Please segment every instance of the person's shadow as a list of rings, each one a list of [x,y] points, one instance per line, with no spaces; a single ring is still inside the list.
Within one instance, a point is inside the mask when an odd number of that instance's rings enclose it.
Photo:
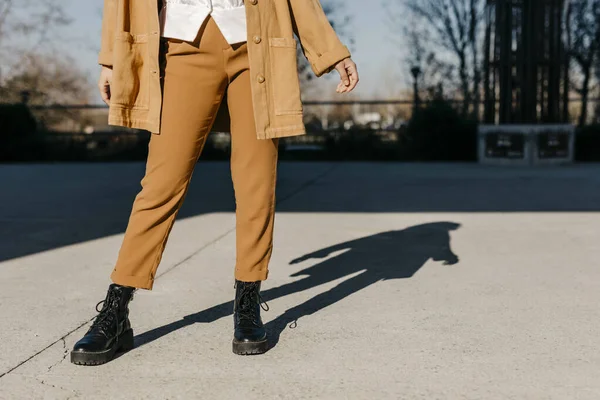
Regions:
[[[296,264],[312,259],[322,259],[340,251],[345,251],[330,258],[293,274],[291,276],[307,276],[301,279],[281,286],[266,290],[261,293],[262,298],[267,301],[303,291],[351,275],[358,274],[343,281],[334,287],[286,311],[275,319],[266,324],[271,348],[278,343],[280,335],[288,324],[295,328],[298,319],[312,314],[343,299],[348,296],[382,280],[410,278],[429,260],[442,261],[444,265],[455,265],[459,260],[450,247],[450,232],[459,228],[460,224],[449,222],[437,222],[414,226],[401,230],[384,232],[331,246],[292,260],[289,264]],[[233,310],[233,300],[184,317],[180,320],[148,331],[135,337],[136,347],[144,345],[178,329],[197,323],[207,323],[231,315]]]

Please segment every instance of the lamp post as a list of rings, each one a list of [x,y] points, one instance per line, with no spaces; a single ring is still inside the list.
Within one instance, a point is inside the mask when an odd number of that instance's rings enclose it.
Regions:
[[[419,108],[420,104],[419,92],[418,85],[418,79],[421,73],[421,68],[418,66],[413,66],[411,69],[411,73],[414,79],[413,85],[414,95],[414,111],[415,111]]]
[[[27,90],[22,90],[20,93],[21,100],[21,104],[26,105],[29,103],[31,92]]]

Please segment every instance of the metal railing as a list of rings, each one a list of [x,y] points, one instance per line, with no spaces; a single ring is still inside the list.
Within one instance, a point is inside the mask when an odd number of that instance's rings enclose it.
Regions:
[[[362,157],[363,149],[369,159],[378,158],[400,159],[399,148],[406,144],[404,127],[414,111],[414,101],[405,99],[348,101],[340,100],[325,101],[307,100],[303,102],[307,135],[281,139],[283,158],[303,154],[328,153],[332,158]],[[148,132],[107,125],[108,107],[102,104],[66,105],[30,105],[29,108],[44,132],[43,143],[36,142],[30,158],[66,160],[70,159],[91,160],[143,159],[147,151]],[[214,131],[209,137],[204,153],[203,159],[222,159],[228,156],[230,145],[230,135]],[[590,121],[594,116],[595,106],[600,103],[600,98],[589,99],[589,109]],[[449,100],[456,105],[462,104],[460,100]],[[580,99],[572,99],[572,104],[576,106]],[[423,100],[419,104],[424,107],[429,101]],[[343,123],[351,120],[356,121],[355,125]]]

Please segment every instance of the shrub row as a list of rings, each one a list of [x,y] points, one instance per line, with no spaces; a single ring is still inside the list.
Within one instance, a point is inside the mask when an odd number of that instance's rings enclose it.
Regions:
[[[287,152],[289,141],[282,140],[280,159],[285,160],[315,160],[440,161],[476,161],[477,122],[462,118],[449,103],[442,100],[435,100],[417,111],[408,125],[395,132],[381,132],[369,129],[355,128],[348,131],[327,132],[321,147],[301,146]],[[134,134],[127,132],[120,136],[110,135],[61,135],[38,131],[35,120],[25,105],[0,105],[0,161],[103,161],[144,160],[147,155],[147,145],[149,134]],[[589,125],[577,130],[575,159],[582,162],[600,161],[600,125]],[[228,149],[214,144],[209,140],[202,155],[202,160],[223,160],[229,158]]]

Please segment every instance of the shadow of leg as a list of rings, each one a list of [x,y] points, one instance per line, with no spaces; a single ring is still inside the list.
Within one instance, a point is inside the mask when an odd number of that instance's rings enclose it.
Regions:
[[[343,248],[350,246],[351,250],[333,258],[318,263],[293,275],[307,276],[302,279],[263,291],[261,295],[266,302],[291,294],[300,292],[353,274],[365,269],[362,273],[341,283],[332,289],[289,310],[279,317],[267,324],[271,337],[271,342],[275,345],[286,324],[299,318],[313,313],[335,303],[354,292],[362,289],[382,279],[403,279],[412,277],[425,263],[429,259],[444,261],[449,264],[458,263],[458,257],[451,251],[449,231],[457,229],[460,225],[455,223],[439,222],[420,225],[397,231],[389,231],[344,243]],[[186,316],[182,319],[144,333],[135,338],[136,345],[141,346],[160,338],[178,329],[197,323],[209,323],[233,314],[233,300],[212,307],[200,312]],[[331,248],[319,251],[314,254],[329,253]]]
[[[298,318],[310,315],[318,311],[343,299],[348,296],[377,282],[382,278],[378,275],[366,271],[354,277],[342,282],[333,288],[312,298],[305,302],[288,310],[274,320],[266,324],[266,328],[269,335],[270,347],[271,349],[278,343],[280,335],[288,324],[293,323],[291,327],[296,328]]]
[[[153,329],[136,336],[134,339],[135,343],[135,347],[139,347],[145,344],[149,343],[177,330],[196,323],[210,323],[228,315],[232,315],[233,307],[233,301],[229,302],[214,306],[198,313],[186,316],[182,319]]]
[[[135,339],[135,346],[139,347],[145,344],[149,343],[177,330],[196,323],[210,323],[233,314],[233,301],[229,301],[212,307],[197,313],[186,316],[182,319],[153,329],[136,336]],[[304,279],[267,290],[261,293],[261,295],[265,301],[273,300],[284,296],[302,291],[320,285],[330,279],[316,279],[309,277]]]

